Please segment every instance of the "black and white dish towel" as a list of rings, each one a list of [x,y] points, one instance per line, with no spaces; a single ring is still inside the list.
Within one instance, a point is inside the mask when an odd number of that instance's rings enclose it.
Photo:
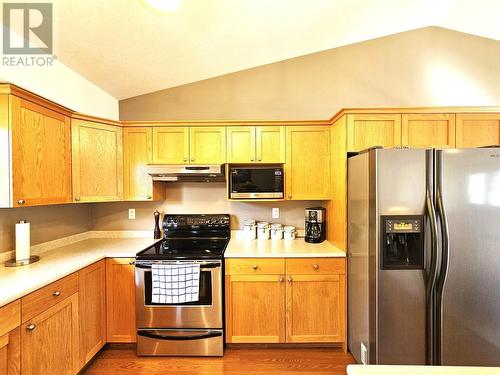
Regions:
[[[199,300],[199,291],[200,265],[196,263],[183,263],[181,264],[154,264],[151,266],[152,274],[152,303],[167,304],[171,304],[191,302],[195,302]]]

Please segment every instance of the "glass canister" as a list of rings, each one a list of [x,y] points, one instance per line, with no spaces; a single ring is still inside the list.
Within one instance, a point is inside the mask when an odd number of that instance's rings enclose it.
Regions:
[[[268,240],[270,235],[269,224],[268,222],[258,222],[257,225],[257,239],[262,240]]]
[[[286,240],[294,240],[296,237],[296,228],[293,226],[286,226],[283,228],[284,238]]]
[[[251,240],[256,239],[256,224],[255,220],[251,219],[250,219],[243,221],[243,229],[245,238]]]
[[[283,239],[283,228],[281,224],[271,224],[270,229],[270,233],[272,241],[273,240],[279,240]]]

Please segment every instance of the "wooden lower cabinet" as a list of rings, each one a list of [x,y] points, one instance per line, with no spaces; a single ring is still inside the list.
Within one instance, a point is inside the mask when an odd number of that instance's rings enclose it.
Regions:
[[[20,374],[20,359],[21,355],[20,342],[20,330],[19,326],[21,321],[20,305],[20,301],[18,300],[0,308],[0,374],[4,375],[16,375]]]
[[[85,268],[78,272],[79,286],[79,301],[80,343],[79,347],[80,357],[80,368],[93,358],[106,343],[106,300],[105,279],[106,275],[105,261],[101,260]]]
[[[226,259],[226,343],[342,343],[345,351],[346,333],[346,301],[345,258],[328,258],[260,259],[245,258],[247,259]],[[267,270],[279,270],[284,261],[286,269],[285,274],[263,274]],[[252,263],[253,267],[244,267]],[[267,266],[261,268],[261,263]]]
[[[79,369],[79,348],[78,293],[74,294],[58,303],[21,325],[21,330],[22,375],[72,375],[77,373]]]
[[[106,302],[107,310],[106,314],[107,338],[107,342],[112,343],[129,343],[136,342],[136,326],[135,303],[135,293],[134,258],[112,258],[106,260]]]

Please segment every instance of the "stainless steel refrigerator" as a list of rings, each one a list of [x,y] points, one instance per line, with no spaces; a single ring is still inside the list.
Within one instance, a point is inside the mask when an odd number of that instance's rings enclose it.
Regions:
[[[474,149],[425,150],[421,149],[373,149],[348,158],[348,348],[359,363],[380,364],[414,364],[500,366],[500,148],[480,148]]]

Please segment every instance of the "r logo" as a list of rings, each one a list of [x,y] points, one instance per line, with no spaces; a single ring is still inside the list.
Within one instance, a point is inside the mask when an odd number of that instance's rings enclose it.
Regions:
[[[52,54],[53,44],[52,3],[3,3],[3,22],[4,26],[3,39],[3,54]]]

